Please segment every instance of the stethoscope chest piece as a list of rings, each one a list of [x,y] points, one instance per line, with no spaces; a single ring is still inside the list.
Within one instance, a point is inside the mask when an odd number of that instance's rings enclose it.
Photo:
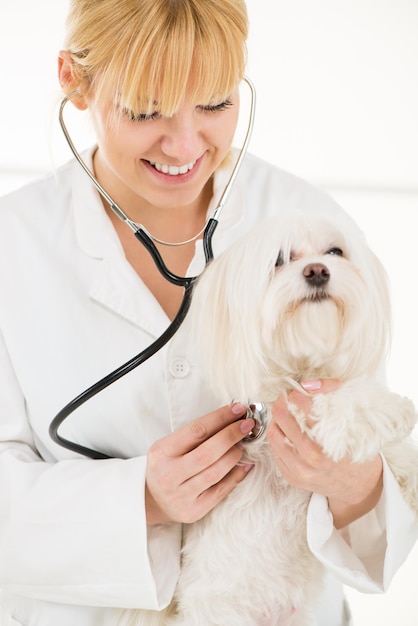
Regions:
[[[248,404],[246,418],[250,418],[254,419],[255,425],[252,431],[242,439],[242,443],[246,443],[254,441],[258,439],[262,436],[265,431],[266,427],[267,410],[265,406],[262,402],[256,402]]]

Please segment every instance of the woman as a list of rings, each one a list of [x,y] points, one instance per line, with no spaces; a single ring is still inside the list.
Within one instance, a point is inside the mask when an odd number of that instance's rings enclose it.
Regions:
[[[106,626],[128,622],[140,610],[160,610],[170,602],[179,572],[181,524],[200,519],[244,479],[252,467],[238,465],[242,452],[239,442],[254,424],[240,404],[218,407],[178,336],[148,361],[81,407],[61,426],[64,437],[115,458],[91,460],[54,444],[48,433],[50,421],[70,399],[151,343],[166,327],[181,303],[179,289],[163,279],[146,251],[108,207],[76,163],[70,162],[54,175],[1,199],[0,286],[1,462],[0,584],[2,608],[10,623],[27,626]],[[232,163],[231,145],[239,114],[239,85],[244,73],[247,18],[242,0],[71,0],[66,47],[59,55],[59,81],[75,108],[89,109],[98,144],[84,157],[101,184],[133,221],[143,224],[154,237],[168,267],[178,275],[196,275],[202,268],[201,232],[227,181]],[[290,483],[313,492],[307,517],[310,547],[331,573],[318,612],[318,626],[346,624],[340,580],[364,591],[383,591],[417,538],[418,527],[382,457],[365,464],[333,463],[302,434],[279,397],[268,436],[280,470]],[[327,197],[296,178],[247,155],[213,240],[215,256],[261,219],[290,205],[312,210],[327,205],[336,212],[341,210]],[[335,390],[338,381],[304,381],[310,393]],[[294,392],[292,400],[309,414],[307,398]],[[287,436],[296,446],[291,449],[285,442]]]

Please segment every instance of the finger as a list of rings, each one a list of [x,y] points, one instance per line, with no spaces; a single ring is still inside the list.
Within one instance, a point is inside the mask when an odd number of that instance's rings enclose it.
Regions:
[[[241,460],[243,453],[243,448],[233,444],[223,455],[218,456],[219,447],[215,453],[217,459],[212,463],[208,465],[204,462],[204,466],[200,472],[196,474],[196,466],[193,462],[194,451],[190,453],[190,458],[186,460],[191,464],[191,470],[195,472],[193,476],[186,481],[182,486],[192,490],[195,493],[201,494],[213,486],[221,482],[233,469]],[[200,450],[196,448],[196,453]],[[206,443],[201,445],[206,446]]]
[[[287,460],[288,463],[293,463],[296,454],[299,454],[299,450],[294,441],[300,435],[300,431],[291,439],[289,435],[285,433],[279,425],[271,422],[267,429],[266,435],[275,457],[280,457]],[[288,429],[289,432],[292,429]]]
[[[288,460],[286,462],[294,464],[297,456],[301,460],[303,465],[307,467],[317,467],[323,457],[323,453],[322,449],[318,443],[310,438],[308,434],[302,431],[295,418],[287,412],[282,413],[277,421],[274,418],[274,410],[272,410],[273,418],[270,423],[267,432],[267,436],[274,454]]]
[[[270,444],[273,459],[283,478],[290,484],[294,486],[299,486],[299,476],[303,471],[305,463],[304,459],[300,456],[296,448],[278,427],[270,424],[267,430],[266,435]]]
[[[295,417],[296,414],[301,425],[306,421],[306,416],[310,413],[312,402],[311,398],[293,390],[289,395],[288,398],[280,397],[272,407],[272,417],[270,425],[279,429],[282,434],[293,444],[297,446],[303,437],[306,437],[302,431],[300,426]]]
[[[181,456],[191,451],[218,432],[223,430],[226,427],[236,422],[246,414],[246,407],[238,402],[222,407],[185,425],[164,439],[164,451],[168,456],[173,457]],[[237,432],[239,433],[239,424]],[[238,437],[237,441],[241,440]]]
[[[195,519],[199,519],[223,500],[248,474],[254,465],[248,464],[249,465],[235,466],[229,473],[225,475],[223,479],[202,492],[195,502],[195,509],[192,514]]]
[[[266,433],[266,437],[270,444],[274,457],[281,458],[289,457],[294,455],[296,448],[294,444],[277,424],[271,422],[267,428]]]
[[[237,463],[242,454],[242,450],[238,449],[237,444],[254,428],[255,422],[252,418],[237,421],[225,427],[221,431],[217,432],[198,446],[183,456],[182,471],[185,480],[206,471],[206,475],[219,471],[223,459],[223,466],[228,461],[230,451],[235,458],[238,452],[238,457],[230,465],[227,470],[222,473],[220,477],[211,479],[204,487],[204,489],[216,482]]]
[[[301,444],[298,448],[290,443],[287,438],[277,427],[273,426],[267,430],[267,436],[269,440],[272,452],[272,457],[282,476],[292,486],[312,491],[319,481],[327,480],[331,473],[330,460],[325,457],[319,447],[313,442],[309,440]]]
[[[272,411],[274,421],[281,426],[282,430],[287,434],[290,440],[294,442],[294,437],[297,437],[297,427],[303,432],[305,426],[309,427],[313,425],[309,419],[312,407],[312,396],[321,393],[331,393],[340,387],[341,381],[334,379],[327,379],[321,380],[313,379],[300,382],[305,392],[301,391],[293,390],[289,392],[287,396],[282,396],[275,404]],[[290,414],[296,418],[297,422],[285,418]],[[290,427],[291,432],[287,432]]]
[[[334,391],[341,385],[341,381],[334,379],[330,379],[318,380],[314,379],[312,380],[307,380],[300,383],[304,390],[311,394],[320,393],[328,393]]]
[[[246,474],[250,468],[250,464],[236,467],[243,454],[242,448],[235,445],[219,460],[196,475],[196,468],[188,463],[188,470],[184,467],[188,460],[185,456],[172,459],[164,471],[159,473],[156,480],[148,478],[148,486],[150,493],[162,512],[170,519],[175,521],[190,522],[200,518],[210,510],[211,502],[220,501],[224,492],[228,493]],[[159,463],[159,451],[157,448],[156,459],[152,449],[149,453],[148,467],[159,465],[161,471],[161,463]],[[201,498],[205,491],[215,486],[214,493],[208,500],[207,504]],[[255,427],[252,419],[250,424],[250,428]],[[225,486],[221,485],[225,480]],[[203,510],[206,505],[208,509]]]
[[[337,390],[341,385],[341,381],[336,379],[325,379],[323,380],[312,380],[304,381],[300,384],[304,389],[311,397],[318,393],[324,394],[333,392]],[[312,427],[316,422],[310,418],[310,409],[306,414],[304,421],[308,427]]]

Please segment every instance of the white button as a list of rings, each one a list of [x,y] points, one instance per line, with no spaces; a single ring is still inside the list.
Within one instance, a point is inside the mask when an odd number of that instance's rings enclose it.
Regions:
[[[190,364],[186,359],[182,358],[176,358],[170,363],[169,370],[171,374],[174,378],[184,378],[188,376],[190,372]]]

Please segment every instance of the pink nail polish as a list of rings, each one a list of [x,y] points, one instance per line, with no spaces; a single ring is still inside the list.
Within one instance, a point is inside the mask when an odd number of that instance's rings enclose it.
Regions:
[[[255,421],[254,420],[250,418],[250,419],[241,420],[240,429],[243,434],[248,434],[253,429],[255,425]]]
[[[303,388],[307,391],[318,391],[320,390],[322,385],[322,381],[318,380],[310,380],[306,381],[303,381],[300,383]]]
[[[231,406],[231,410],[234,414],[242,416],[242,415],[246,413],[247,409],[247,407],[241,403],[233,403]]]

